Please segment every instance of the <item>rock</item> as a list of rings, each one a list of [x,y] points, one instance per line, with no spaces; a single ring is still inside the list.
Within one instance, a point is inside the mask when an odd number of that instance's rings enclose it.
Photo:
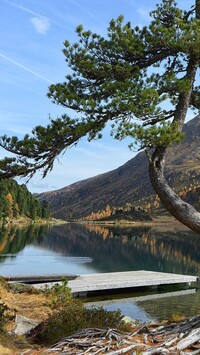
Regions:
[[[124,323],[129,324],[136,325],[136,320],[135,320],[128,316],[124,316],[122,319]]]
[[[23,316],[17,315],[15,320],[15,324],[16,326],[14,332],[17,335],[21,335],[29,333],[29,331],[35,328],[40,322],[31,320]]]

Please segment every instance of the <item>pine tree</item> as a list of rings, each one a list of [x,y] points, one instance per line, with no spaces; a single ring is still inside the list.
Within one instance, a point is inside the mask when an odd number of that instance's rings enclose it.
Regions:
[[[30,193],[25,185],[20,185],[15,181],[11,179],[1,179],[0,182],[0,221],[8,219],[18,218],[20,216],[25,216],[29,217],[34,220],[39,217],[42,217],[43,214],[45,214],[45,218],[49,218],[50,214],[49,207],[42,206],[39,200],[38,200]]]
[[[65,114],[56,119],[50,118],[50,123],[46,127],[38,126],[33,129],[32,136],[26,135],[22,141],[15,137],[10,138],[6,136],[1,137],[0,146],[17,155],[17,158],[6,158],[0,162],[0,168],[1,176],[32,176],[38,169],[42,169],[44,177],[52,169],[55,158],[69,147],[75,146],[83,136],[87,136],[89,140],[101,138],[103,129],[109,121],[112,126],[111,134],[115,139],[122,140],[128,136],[132,138],[133,142],[132,146],[137,145],[139,149],[145,149],[149,160],[149,174],[152,185],[165,208],[176,218],[194,231],[200,233],[200,214],[190,205],[182,201],[169,186],[164,176],[165,158],[170,146],[181,141],[184,136],[182,130],[189,107],[200,111],[200,91],[197,81],[200,65],[200,0],[196,1],[191,11],[183,11],[178,8],[174,0],[163,0],[151,14],[152,20],[149,25],[142,28],[136,27],[132,28],[130,23],[125,23],[122,15],[116,20],[111,20],[106,37],[84,30],[81,25],[77,27],[78,42],[71,45],[69,41],[65,41],[63,53],[72,73],[66,76],[65,82],[50,86],[48,96],[54,103],[73,110],[77,113],[76,118],[72,118]]]

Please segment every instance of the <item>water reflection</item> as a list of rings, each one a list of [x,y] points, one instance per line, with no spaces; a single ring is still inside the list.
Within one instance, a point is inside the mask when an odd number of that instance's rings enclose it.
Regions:
[[[139,302],[138,305],[147,313],[149,317],[161,320],[171,319],[174,315],[178,314],[179,315],[183,315],[187,317],[191,317],[200,314],[200,293],[198,289],[196,293],[191,294],[189,293],[185,295],[171,297],[167,299],[161,298],[155,299],[152,303],[150,300],[148,301]],[[166,304],[171,305],[166,308]]]
[[[25,226],[21,226],[11,225],[10,223],[10,225],[0,228],[0,262],[3,262],[7,256],[17,256],[15,255],[26,247],[24,246],[31,244],[39,239],[41,242],[43,238],[47,233],[48,229],[48,226],[44,225],[40,226],[32,225]]]
[[[180,231],[175,228],[167,232],[167,231],[145,227],[141,228],[109,226],[109,228],[95,225],[82,225],[71,224],[50,229],[47,236],[43,239],[42,244],[45,248],[49,248],[59,253],[80,256],[90,256],[94,261],[88,266],[99,272],[110,272],[142,269],[185,274],[200,274],[200,239],[198,235],[187,230]]]
[[[192,317],[200,313],[200,294],[199,290],[193,289],[186,290],[167,292],[163,290],[161,294],[157,293],[151,293],[147,295],[140,295],[139,298],[135,292],[134,298],[127,295],[127,297],[120,299],[120,298],[98,301],[88,302],[86,303],[88,308],[93,307],[102,307],[105,309],[113,311],[119,309],[120,309],[123,314],[129,316],[134,319],[138,319],[139,321],[143,322],[151,320],[166,320],[171,319],[175,315]]]
[[[26,252],[27,247],[34,246],[34,254],[42,256],[42,251],[49,255],[56,254],[57,261],[68,262],[70,257],[75,258],[73,263],[81,263],[81,258],[87,258],[82,260],[82,264],[87,264],[87,268],[80,269],[80,273],[103,272],[110,272],[134,270],[142,270],[142,269],[174,273],[200,275],[200,239],[198,235],[188,230],[181,230],[176,227],[167,230],[159,228],[122,226],[113,226],[105,227],[97,225],[65,224],[67,225],[49,227],[32,225],[25,228],[10,227],[0,231],[0,274],[1,272],[1,263],[11,256],[16,257],[20,251]],[[49,273],[57,273],[56,266],[56,261],[52,265],[48,264]],[[17,265],[15,265],[15,272],[17,275]],[[75,273],[72,267],[70,272]],[[63,271],[67,273],[68,269]]]
[[[115,226],[104,227],[99,225],[66,224],[61,226],[39,226],[33,225],[25,227],[10,226],[0,229],[0,275],[51,274],[76,274],[138,270],[149,270],[196,275],[200,275],[200,239],[198,235],[188,230],[171,226],[166,229],[162,226],[154,228],[147,227]],[[131,300],[114,304],[107,305],[107,309],[121,309],[123,313],[143,321],[150,319],[167,319],[174,313],[192,315],[200,312],[200,291],[194,294],[163,299],[137,301]]]

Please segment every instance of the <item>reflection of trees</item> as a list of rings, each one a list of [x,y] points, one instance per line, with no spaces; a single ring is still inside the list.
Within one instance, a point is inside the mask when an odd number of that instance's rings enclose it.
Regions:
[[[87,265],[100,272],[108,272],[145,269],[184,274],[200,274],[200,240],[196,234],[189,231],[180,231],[171,229],[170,232],[155,230],[146,227],[142,228],[128,226],[124,227],[111,226],[107,227],[91,225],[88,226],[79,224],[67,224],[60,226],[56,226],[49,228],[47,225],[43,226],[30,225],[26,227],[20,228],[10,225],[6,228],[0,230],[0,261],[3,261],[7,255],[15,254],[22,250],[28,244],[40,245],[43,248],[52,250],[61,254],[80,257],[87,256],[93,259],[92,263]]]
[[[196,315],[200,313],[200,291],[195,293],[182,296],[172,297],[171,296],[168,300],[170,304],[170,307],[166,307],[166,299],[154,299],[152,303],[152,301],[147,301],[139,302],[138,305],[143,309],[151,316],[159,320],[164,320],[169,319],[173,316],[172,315],[177,313],[178,314],[190,317]]]
[[[93,232],[96,234],[101,234],[103,237],[103,239],[110,238],[115,237],[113,236],[118,236],[126,238],[126,237],[131,238],[134,232],[138,237],[139,236],[144,235],[142,234],[147,233],[151,230],[150,229],[149,227],[136,227],[130,226],[118,225],[117,227],[114,225],[109,225],[111,226],[106,225],[106,226],[98,224],[88,223],[89,224],[84,224],[88,231]]]
[[[9,224],[7,227],[2,227],[0,230],[0,262],[6,259],[6,255],[10,255],[15,254],[24,249],[24,247],[28,244],[33,243],[33,241],[36,241],[42,239],[47,232],[48,228],[48,226],[44,225],[43,226],[31,225],[21,227]]]
[[[99,226],[88,226],[76,224],[69,224],[62,226],[52,227],[41,244],[46,247],[63,254],[77,256],[88,256],[93,258],[91,266],[100,272],[135,270],[143,269],[186,274],[199,274],[200,270],[200,240],[196,234],[189,231],[170,230],[170,232],[161,232],[148,228],[130,227],[121,227],[111,226],[107,227]]]

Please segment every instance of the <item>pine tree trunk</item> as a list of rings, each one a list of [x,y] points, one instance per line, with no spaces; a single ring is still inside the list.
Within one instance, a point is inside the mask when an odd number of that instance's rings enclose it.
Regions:
[[[196,18],[200,19],[200,0],[196,0]]]
[[[200,234],[200,213],[196,211],[194,207],[187,203],[182,200],[172,189],[168,184],[164,176],[165,157],[167,152],[167,148],[156,148],[151,158],[149,165],[149,174],[151,183],[155,191],[161,199],[163,205],[170,213],[172,215],[183,224],[188,227],[192,230]]]
[[[168,150],[166,146],[162,146],[155,148],[149,163],[149,174],[151,183],[155,191],[160,198],[163,205],[175,218],[194,231],[200,234],[200,213],[195,210],[193,206],[185,202],[177,195],[173,191],[168,184],[164,176],[165,157]],[[176,122],[178,126],[178,130],[182,132],[182,130],[190,103],[191,95],[193,89],[193,85],[198,65],[198,63],[195,59],[191,58],[188,63],[187,70],[185,78],[190,82],[190,87],[187,91],[180,93],[178,103],[174,114],[174,118],[173,122]],[[200,0],[197,0],[198,3]]]

